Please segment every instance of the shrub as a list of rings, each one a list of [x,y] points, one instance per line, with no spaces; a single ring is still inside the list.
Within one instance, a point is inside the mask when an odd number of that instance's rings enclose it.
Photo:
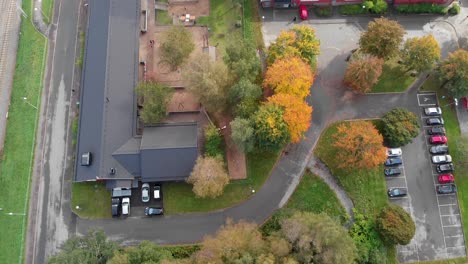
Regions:
[[[217,156],[223,157],[223,152],[221,147],[222,141],[222,137],[218,129],[212,124],[211,124],[206,127],[204,132],[205,136],[205,155],[212,157],[216,157]]]
[[[391,244],[396,244],[405,245],[409,244],[411,240],[415,234],[415,223],[411,217],[404,209],[397,205],[389,205],[383,208],[377,219],[377,227],[381,235],[383,240]]]
[[[324,7],[316,7],[315,10],[316,15],[322,17],[326,17],[330,16],[332,12],[332,8],[328,6]]]
[[[454,4],[448,11],[449,14],[455,15],[460,13],[460,6],[458,4]]]
[[[403,13],[428,13],[445,14],[447,13],[447,9],[440,5],[428,3],[420,3],[420,4],[400,5],[396,7],[398,12]]]
[[[368,13],[368,9],[362,7],[364,6],[360,4],[353,4],[351,5],[344,5],[339,7],[339,13],[343,15],[353,15],[364,14]]]
[[[419,134],[419,125],[417,116],[413,113],[403,108],[396,108],[386,113],[382,119],[383,123],[382,131],[381,131],[385,139],[385,143],[392,147],[399,147],[408,144],[415,137]]]
[[[370,9],[371,12],[377,14],[381,14],[386,13],[387,9],[388,9],[388,5],[386,1],[382,0],[376,0],[372,3],[374,4],[372,8],[373,9]]]

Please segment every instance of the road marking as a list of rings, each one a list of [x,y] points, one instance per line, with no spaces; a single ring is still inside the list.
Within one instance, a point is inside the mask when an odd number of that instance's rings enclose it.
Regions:
[[[442,217],[453,216],[458,216],[461,214],[451,214],[447,215],[441,215]]]
[[[461,225],[459,224],[457,225],[451,225],[443,226],[444,228],[447,227],[461,227]]]
[[[453,204],[448,204],[438,205],[441,206],[448,206],[459,205],[455,203]]]
[[[445,236],[445,237],[450,238],[454,237],[452,238],[459,237],[463,237],[463,235],[461,234],[459,235]]]
[[[455,246],[445,247],[448,248],[461,248],[464,247],[462,248],[466,247],[463,245],[461,246]]]

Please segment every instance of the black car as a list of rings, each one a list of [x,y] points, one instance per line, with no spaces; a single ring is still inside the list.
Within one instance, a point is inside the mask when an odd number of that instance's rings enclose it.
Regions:
[[[433,127],[429,129],[427,130],[429,131],[427,131],[429,135],[445,135],[446,133],[446,131],[444,127]]]
[[[441,185],[437,186],[437,193],[440,194],[448,194],[455,193],[457,190],[456,186],[454,184],[451,184],[447,185]]]
[[[439,145],[437,146],[432,146],[430,149],[430,153],[433,154],[444,154],[448,153],[448,146],[446,145]]]
[[[449,164],[445,164],[437,165],[436,169],[438,173],[454,171],[454,167],[453,163],[447,163]]]
[[[405,188],[392,188],[388,189],[388,193],[387,191],[389,197],[403,197],[407,195],[407,189]]]
[[[400,175],[402,171],[401,170],[400,168],[386,168],[388,169],[384,169],[384,172],[385,176],[395,176]]]
[[[387,166],[392,166],[401,165],[402,163],[402,159],[398,157],[394,158],[389,158],[385,161],[384,165]]]
[[[443,118],[428,118],[426,121],[427,125],[443,125],[444,123],[444,122]]]
[[[146,207],[145,210],[145,214],[146,216],[161,215],[163,214],[163,208],[153,207]]]
[[[118,198],[112,198],[112,204],[111,208],[112,214],[113,217],[117,217],[120,216],[120,199]]]

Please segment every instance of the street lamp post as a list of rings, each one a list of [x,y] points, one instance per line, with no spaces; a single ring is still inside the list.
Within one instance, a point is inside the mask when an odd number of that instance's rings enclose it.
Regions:
[[[27,97],[22,97],[22,98],[24,101],[25,102],[31,106],[32,107],[36,109],[39,109],[37,107],[33,105],[28,101],[27,102]]]

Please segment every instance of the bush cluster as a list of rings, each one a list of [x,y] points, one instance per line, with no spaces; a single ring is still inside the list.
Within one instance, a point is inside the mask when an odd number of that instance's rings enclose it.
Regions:
[[[401,13],[418,13],[416,14],[423,13],[446,14],[447,14],[447,8],[444,7],[440,5],[428,3],[419,3],[421,4],[400,5],[396,7],[397,11]]]
[[[339,13],[343,15],[350,15],[367,14],[368,12],[368,11],[365,7],[364,9],[362,4],[353,4],[351,5],[344,5],[339,7]]]
[[[339,10],[340,14],[345,15],[349,15],[370,14],[383,14],[387,12],[388,6],[388,5],[385,0],[368,0],[360,4],[344,5],[339,7]]]
[[[324,7],[319,7],[315,8],[315,12],[317,16],[322,17],[326,17],[331,16],[332,12],[332,8],[328,6]]]
[[[449,14],[455,15],[460,13],[460,6],[458,4],[454,4],[448,11]]]
[[[218,157],[216,156],[222,157],[224,156],[224,152],[222,148],[222,137],[217,128],[212,124],[211,124],[206,127],[204,132],[205,136],[205,155],[211,157]]]

